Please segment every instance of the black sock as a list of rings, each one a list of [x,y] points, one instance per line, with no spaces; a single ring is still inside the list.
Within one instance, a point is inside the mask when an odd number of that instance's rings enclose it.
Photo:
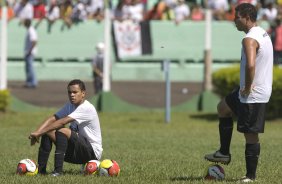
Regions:
[[[246,176],[251,179],[255,179],[256,177],[256,171],[259,157],[260,153],[260,143],[257,143],[253,144],[246,144],[245,150],[245,154],[246,168],[247,172]]]
[[[56,145],[55,156],[54,171],[57,172],[61,173],[63,170],[63,165],[65,153],[67,148],[68,142],[67,136],[61,132],[57,131],[55,132],[56,140]]]
[[[220,143],[220,152],[225,155],[231,154],[230,153],[230,145],[232,136],[233,128],[233,121],[232,117],[227,117],[229,118],[219,118],[219,125]]]
[[[50,138],[46,135],[43,135],[41,139],[41,141],[38,154],[38,172],[42,174],[46,174],[46,169],[49,156],[50,152],[52,148],[52,142]]]

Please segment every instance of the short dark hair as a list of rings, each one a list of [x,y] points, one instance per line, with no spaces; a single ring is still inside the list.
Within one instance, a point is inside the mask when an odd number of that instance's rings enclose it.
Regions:
[[[25,24],[28,28],[31,24],[32,20],[30,19],[24,19],[24,26]]]
[[[68,87],[74,85],[79,85],[79,86],[82,91],[86,91],[86,88],[84,82],[79,79],[73,79],[75,80],[71,80],[68,85]]]
[[[249,3],[242,3],[238,5],[235,9],[235,11],[239,13],[242,17],[246,17],[249,16],[251,21],[254,22],[257,20],[257,10],[255,6]]]

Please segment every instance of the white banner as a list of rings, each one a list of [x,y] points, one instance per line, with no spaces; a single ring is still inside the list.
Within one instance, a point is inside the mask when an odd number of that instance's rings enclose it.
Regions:
[[[142,48],[141,31],[141,27],[139,23],[134,23],[133,21],[127,20],[129,21],[118,22],[120,21],[114,21],[114,28],[115,40],[117,48],[117,53],[120,58],[122,58],[130,56],[141,56],[142,54]]]

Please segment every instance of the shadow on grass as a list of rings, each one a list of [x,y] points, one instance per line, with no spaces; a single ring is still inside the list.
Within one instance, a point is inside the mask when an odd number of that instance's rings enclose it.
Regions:
[[[212,113],[206,114],[207,113],[203,114],[191,114],[190,117],[196,119],[204,119],[210,121],[214,121],[218,120],[218,115],[216,113]]]
[[[203,177],[199,177],[189,176],[180,176],[178,177],[174,177],[169,180],[174,181],[202,181],[205,179]]]
[[[207,181],[211,181],[211,180],[205,180],[203,177],[187,176],[180,176],[178,177],[174,177],[169,179],[172,181],[204,181],[202,182]],[[235,178],[231,179],[217,180],[212,180],[213,181],[218,181],[218,182],[222,181],[223,183],[223,181],[228,182],[237,182],[238,180],[239,179],[234,179]]]
[[[64,175],[83,175],[83,173],[81,171],[77,170],[65,170],[64,173]]]

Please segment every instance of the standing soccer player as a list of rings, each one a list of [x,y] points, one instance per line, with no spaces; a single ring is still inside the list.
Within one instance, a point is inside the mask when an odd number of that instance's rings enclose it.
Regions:
[[[52,142],[56,145],[54,165],[54,171],[52,172],[52,176],[60,176],[63,171],[63,161],[76,164],[84,164],[91,160],[100,160],[102,153],[102,141],[99,118],[95,108],[90,102],[85,99],[86,90],[85,85],[81,80],[76,79],[71,81],[70,81],[67,87],[69,100],[59,111],[45,120],[36,131],[32,132],[29,137],[31,141],[31,145],[33,145],[41,139],[38,155],[38,171],[42,174],[46,174],[47,163],[52,146]],[[69,128],[63,126],[67,124],[71,124]]]
[[[246,34],[242,42],[241,60],[240,69],[240,88],[234,90],[217,105],[219,121],[220,149],[214,153],[205,155],[204,158],[212,162],[217,162],[225,164],[229,164],[231,160],[230,145],[232,136],[233,126],[232,112],[238,117],[237,128],[239,132],[243,133],[246,141],[245,148],[246,175],[239,180],[242,182],[251,182],[255,180],[256,176],[256,171],[260,152],[259,133],[264,133],[265,117],[265,113],[266,105],[270,98],[272,90],[273,60],[273,49],[270,37],[265,30],[257,26],[256,22],[257,14],[256,8],[252,5],[248,3],[242,3],[237,6],[235,10],[235,17],[234,21],[238,31],[244,31]]]
[[[34,68],[34,59],[37,52],[37,48],[38,36],[36,31],[32,25],[31,24],[31,19],[24,19],[24,26],[26,27],[27,31],[26,37],[25,40],[24,54],[25,66],[26,78],[26,82],[25,87],[30,88],[36,88],[37,84],[37,81]]]
[[[96,50],[97,52],[95,56],[92,61],[92,67],[93,79],[94,93],[95,95],[101,92],[102,92],[103,88],[103,75],[104,57],[104,52],[105,46],[103,42],[99,42],[96,47]]]

